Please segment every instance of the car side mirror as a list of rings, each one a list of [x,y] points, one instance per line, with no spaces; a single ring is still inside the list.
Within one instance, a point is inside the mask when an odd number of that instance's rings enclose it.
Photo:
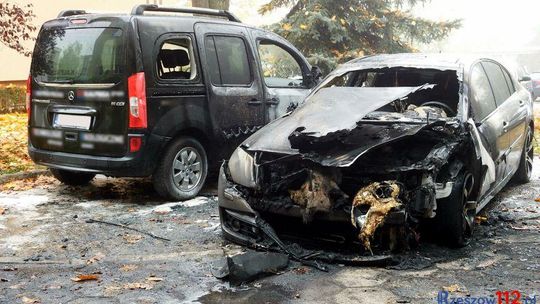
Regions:
[[[519,80],[520,82],[531,81],[531,77],[529,76],[522,76]]]
[[[312,81],[314,85],[318,84],[322,78],[322,74],[321,69],[317,66],[312,66],[311,71],[311,75]]]

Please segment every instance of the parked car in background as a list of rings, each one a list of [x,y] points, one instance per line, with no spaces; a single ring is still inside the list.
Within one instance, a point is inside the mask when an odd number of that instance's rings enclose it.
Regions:
[[[530,84],[530,87],[531,91],[532,99],[534,102],[539,96],[540,98],[540,72],[535,72],[530,74],[527,76],[531,79],[529,80]]]
[[[508,71],[496,61],[484,58],[459,58],[440,55],[410,54],[369,56],[350,61],[334,70],[307,98],[296,110],[270,123],[243,142],[221,169],[219,181],[219,211],[224,236],[228,239],[245,245],[256,246],[272,236],[266,224],[275,224],[277,233],[290,236],[292,224],[302,223],[310,232],[321,231],[320,239],[328,239],[336,235],[328,233],[329,222],[341,223],[339,234],[353,238],[368,250],[374,240],[386,240],[391,248],[398,248],[411,232],[415,238],[423,225],[432,227],[437,237],[451,246],[465,246],[472,235],[475,215],[512,179],[523,184],[530,180],[533,160],[532,142],[534,129],[530,95]]]
[[[270,121],[298,105],[318,80],[320,71],[311,67],[299,51],[286,40],[271,32],[245,25],[227,11],[187,8],[166,8],[153,5],[139,5],[129,14],[93,14],[77,10],[63,11],[56,19],[46,22],[40,30],[33,55],[27,93],[29,154],[36,163],[49,167],[55,177],[66,184],[77,185],[87,183],[98,173],[110,176],[153,176],[153,183],[158,193],[170,199],[181,200],[194,197],[203,186],[209,169],[218,168],[219,161],[227,157],[241,141]]]

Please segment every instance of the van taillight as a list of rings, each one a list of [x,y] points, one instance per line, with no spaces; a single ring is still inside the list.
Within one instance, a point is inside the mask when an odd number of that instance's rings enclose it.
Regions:
[[[128,79],[129,112],[129,128],[147,128],[147,115],[146,98],[145,77],[144,72],[140,72],[130,76]]]
[[[32,78],[33,77],[29,76],[26,83],[26,101],[25,99],[27,114],[28,118],[28,122],[30,122],[31,110],[31,90],[32,92],[31,86]]]

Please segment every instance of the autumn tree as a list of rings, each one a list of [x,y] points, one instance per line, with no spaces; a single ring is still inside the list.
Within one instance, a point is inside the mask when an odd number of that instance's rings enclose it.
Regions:
[[[0,42],[6,46],[26,56],[30,56],[32,51],[24,45],[24,41],[33,40],[31,33],[35,31],[36,27],[32,23],[32,21],[35,16],[33,12],[31,4],[21,6],[7,1],[0,1]]]
[[[360,56],[379,53],[415,52],[414,43],[427,43],[445,38],[452,30],[460,27],[460,20],[436,21],[416,17],[410,13],[410,9],[419,4],[426,5],[429,0],[339,0],[332,1],[322,0],[271,0],[258,10],[263,15],[282,7],[290,7],[290,11],[279,23],[271,25],[270,29],[289,40],[305,54],[313,64],[318,65],[326,72],[334,68],[337,64]]]

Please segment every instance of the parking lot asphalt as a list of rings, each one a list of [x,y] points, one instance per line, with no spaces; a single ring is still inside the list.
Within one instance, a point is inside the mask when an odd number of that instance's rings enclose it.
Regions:
[[[171,203],[161,200],[153,190],[149,179],[114,179],[101,176],[85,187],[68,187],[47,176],[5,184],[0,195],[0,303],[279,303],[435,303],[439,292],[447,290],[452,297],[484,297],[496,299],[498,291],[519,291],[522,298],[529,296],[540,297],[540,202],[534,200],[540,197],[540,160],[536,158],[533,181],[526,185],[506,187],[483,211],[472,244],[460,249],[449,249],[427,241],[405,255],[405,262],[398,267],[373,268],[329,265],[329,272],[324,272],[292,262],[288,268],[278,274],[235,287],[211,275],[210,266],[217,260],[246,249],[222,240],[219,223],[215,185],[207,186],[202,195],[190,201]]]

